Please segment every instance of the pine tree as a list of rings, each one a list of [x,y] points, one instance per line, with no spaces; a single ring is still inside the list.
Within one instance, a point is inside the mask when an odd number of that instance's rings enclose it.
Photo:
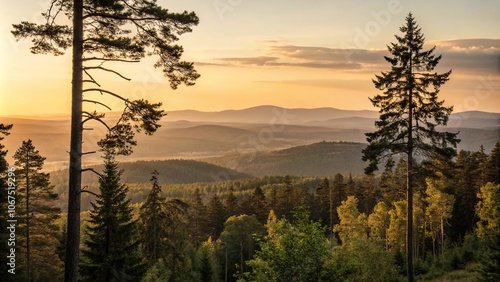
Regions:
[[[208,234],[207,229],[208,229],[207,222],[207,207],[203,204],[202,197],[201,193],[199,188],[196,188],[191,201],[190,202],[189,216],[190,241],[197,247],[200,243],[208,238]]]
[[[127,186],[120,183],[121,171],[119,171],[117,163],[111,154],[106,153],[104,160],[104,171],[99,180],[99,188],[100,194],[92,205],[90,216],[89,225],[85,231],[88,237],[84,243],[85,247],[82,251],[83,257],[81,265],[82,280],[95,282],[100,281],[139,281],[143,271],[143,263],[139,251],[139,247],[137,221],[132,219],[132,210],[126,197],[128,190]]]
[[[226,195],[224,202],[224,206],[226,213],[225,219],[226,219],[234,215],[239,215],[240,208],[236,197],[234,194],[234,188],[232,185],[229,189],[229,191]]]
[[[264,224],[266,222],[269,211],[267,201],[263,191],[260,187],[261,186],[257,186],[254,190],[252,195],[250,199],[251,199],[250,204],[250,210],[251,210],[250,214],[254,214],[260,223]]]
[[[325,225],[329,223],[331,228],[330,215],[330,199],[331,189],[329,181],[327,177],[324,177],[318,184],[315,195],[315,199],[316,207],[320,222]]]
[[[6,282],[13,281],[21,275],[13,275],[8,273],[9,266],[7,264],[9,261],[8,256],[11,248],[16,249],[16,256],[19,257],[19,251],[18,246],[9,246],[7,242],[10,236],[9,232],[5,232],[8,226],[7,220],[8,212],[8,196],[14,197],[15,200],[17,196],[8,194],[9,185],[8,177],[9,179],[9,167],[5,158],[8,151],[3,149],[6,147],[1,143],[4,137],[9,135],[13,125],[7,125],[0,123],[0,193],[0,231],[0,239],[2,243],[0,246],[0,268],[2,275],[2,279],[5,279]],[[15,187],[15,183],[10,180],[11,186],[9,187]],[[15,171],[11,171],[11,176],[15,176]],[[12,189],[10,190],[14,191],[16,190]]]
[[[103,88],[97,80],[94,72],[106,72],[127,80],[132,80],[115,70],[102,65],[108,63],[131,63],[138,62],[145,56],[153,55],[158,58],[153,67],[160,68],[168,79],[172,89],[176,89],[180,84],[193,85],[199,75],[193,67],[193,63],[182,61],[183,48],[175,43],[183,33],[192,32],[192,27],[198,24],[199,20],[194,12],[173,13],[158,5],[156,0],[119,1],[115,0],[75,0],[71,1],[51,0],[46,12],[42,14],[46,23],[38,24],[25,21],[14,25],[13,35],[18,39],[31,38],[33,43],[31,53],[62,55],[67,48],[72,47],[71,129],[70,144],[68,206],[68,245],[66,259],[65,280],[76,282],[78,278],[78,272],[80,237],[80,220],[82,157],[85,153],[82,149],[84,126],[86,122],[93,120],[103,123],[108,131],[104,140],[105,146],[112,147],[121,154],[130,154],[135,143],[134,133],[143,131],[147,134],[153,134],[160,125],[158,122],[165,113],[160,109],[161,103],[151,103],[144,99],[132,100],[121,94]],[[102,113],[83,109],[83,103],[112,110],[108,105],[91,97],[95,93],[115,98],[124,103],[124,110],[116,125],[112,126],[107,124]]]
[[[151,180],[152,184],[152,188],[148,195],[146,200],[140,209],[142,248],[142,254],[149,263],[149,267],[157,262],[165,253],[165,247],[163,242],[166,236],[166,223],[167,215],[165,212],[165,198],[161,197],[161,188],[158,182],[158,172],[155,170],[152,174]]]
[[[224,207],[217,194],[213,194],[212,199],[208,202],[206,210],[207,221],[206,223],[208,227],[209,231],[209,236],[211,236],[213,240],[217,239],[222,231],[223,231],[225,219],[224,218]]]
[[[62,269],[63,265],[55,251],[58,240],[59,227],[57,226],[56,221],[60,215],[60,209],[55,207],[54,203],[58,196],[53,191],[54,187],[49,184],[49,173],[42,173],[45,157],[41,156],[34,146],[31,140],[23,141],[19,149],[15,152],[14,156],[16,168],[16,178],[18,194],[21,198],[17,205],[22,206],[21,216],[22,216],[24,239],[22,251],[25,255],[26,274],[28,282],[34,279],[47,280],[54,279],[57,275],[62,273]]]
[[[498,184],[500,184],[500,142],[497,142],[496,144],[489,155],[485,165],[486,171],[486,182],[490,182]]]
[[[446,126],[450,114],[454,108],[443,106],[444,102],[437,100],[441,85],[448,81],[451,70],[443,74],[439,74],[433,71],[442,58],[433,54],[435,47],[427,51],[423,50],[425,39],[411,12],[407,17],[405,25],[400,28],[403,36],[396,35],[397,43],[392,43],[388,48],[391,56],[385,56],[386,61],[391,64],[391,70],[383,72],[373,80],[375,87],[384,92],[369,99],[374,106],[380,108],[380,118],[375,124],[377,129],[374,133],[366,133],[369,144],[363,151],[363,160],[370,162],[365,172],[369,174],[376,170],[381,158],[401,154],[407,154],[407,194],[408,214],[407,247],[408,269],[407,277],[410,282],[414,281],[413,264],[413,214],[413,177],[415,173],[413,165],[413,158],[415,154],[428,158],[438,155],[450,157],[456,153],[454,148],[458,142],[457,134],[437,130],[437,126]]]

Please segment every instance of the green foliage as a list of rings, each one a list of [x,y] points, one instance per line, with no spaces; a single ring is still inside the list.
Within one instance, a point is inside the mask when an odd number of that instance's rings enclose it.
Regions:
[[[389,281],[403,281],[404,279],[398,273],[394,258],[391,253],[385,251],[384,246],[374,241],[357,238],[349,241],[350,243],[338,247],[334,247],[330,258],[327,264],[330,268],[329,270],[333,279],[328,281],[378,281],[382,282]]]
[[[197,281],[204,282],[218,282],[219,280],[217,275],[218,273],[218,269],[216,253],[216,244],[209,238],[207,241],[203,242],[199,249],[198,248],[196,256],[197,258],[196,263],[196,267],[198,271],[198,276]]]
[[[455,231],[454,238],[463,237],[467,232],[471,232],[476,226],[477,217],[475,214],[477,204],[479,200],[477,195],[480,191],[480,187],[483,186],[481,176],[483,170],[486,166],[482,162],[486,157],[480,152],[460,151],[455,162],[455,172],[453,176],[454,183],[452,191],[456,199],[456,203],[454,207],[453,216],[450,223],[455,227]]]
[[[167,267],[163,259],[159,259],[158,261],[147,270],[142,279],[141,282],[150,282],[165,281],[169,281],[170,277],[171,277],[171,273]]]
[[[485,173],[484,173],[486,178],[485,182],[490,182],[498,184],[500,184],[500,142],[497,142],[490,155],[489,155],[485,165]]]
[[[497,231],[496,233],[489,235],[486,240],[488,249],[487,248],[486,256],[482,258],[483,265],[481,269],[481,281],[496,281],[500,280],[500,232]]]
[[[308,213],[303,209],[298,209],[294,215],[295,225],[285,219],[281,219],[274,224],[268,225],[268,236],[260,243],[261,250],[257,252],[253,259],[247,262],[252,268],[251,272],[245,274],[245,281],[321,281],[321,273],[328,254],[328,243],[324,235],[325,229],[317,222],[311,221]]]
[[[441,252],[444,252],[444,239],[445,233],[444,226],[447,221],[452,215],[452,211],[455,200],[454,196],[443,192],[445,184],[441,181],[432,180],[428,179],[427,183],[426,196],[425,200],[427,204],[425,212],[427,219],[426,221],[429,227],[429,232],[431,236],[433,244],[433,254],[436,255],[436,241],[440,237]]]
[[[337,208],[337,212],[340,219],[340,223],[334,227],[333,231],[337,232],[343,245],[345,244],[349,244],[354,241],[359,240],[367,239],[368,235],[368,226],[367,217],[364,213],[360,213],[358,209],[358,201],[356,197],[352,196],[348,196],[347,200],[342,201],[342,205]]]
[[[487,183],[486,185],[481,187],[481,192],[477,195],[480,200],[476,208],[478,217],[480,219],[477,225],[477,231],[479,238],[484,237],[491,234],[500,234],[500,184]]]
[[[100,195],[92,205],[93,209],[90,213],[90,225],[86,227],[86,232],[88,239],[84,241],[85,247],[82,251],[83,256],[81,266],[82,281],[110,281],[114,279],[121,281],[139,280],[142,276],[143,272],[143,263],[139,251],[138,231],[137,223],[132,217],[132,209],[126,199],[127,190],[127,186],[120,183],[120,179],[121,173],[118,169],[117,164],[113,157],[108,154],[105,158],[105,168],[102,176],[99,181],[100,189]]]
[[[220,236],[220,247],[221,257],[224,257],[224,262],[225,276],[229,277],[229,281],[234,281],[234,276],[237,272],[241,275],[248,270],[246,261],[250,260],[254,254],[256,249],[256,240],[263,237],[265,234],[265,228],[258,220],[255,215],[241,215],[237,216],[232,216],[228,218],[224,225],[224,229]]]
[[[368,223],[370,230],[370,238],[374,240],[378,240],[383,241],[387,251],[388,247],[388,231],[390,222],[389,211],[389,207],[383,202],[379,202],[375,207],[373,213],[368,216]]]

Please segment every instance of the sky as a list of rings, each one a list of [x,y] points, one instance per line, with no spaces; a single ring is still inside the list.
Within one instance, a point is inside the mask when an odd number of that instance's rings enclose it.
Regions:
[[[153,67],[154,60],[149,58],[132,65],[115,65],[124,75],[131,78],[130,82],[108,75],[99,77],[104,87],[132,99],[144,98],[156,102],[162,102],[166,111],[190,109],[205,111],[219,111],[227,109],[241,109],[261,105],[273,105],[291,108],[332,107],[353,110],[374,109],[368,98],[378,94],[371,80],[378,74],[391,68],[382,56],[389,55],[385,46],[393,42],[408,13],[412,12],[426,38],[426,49],[436,46],[435,53],[443,56],[437,72],[453,71],[449,82],[442,87],[439,97],[458,112],[472,110],[500,112],[500,0],[485,0],[481,1],[451,0],[434,1],[430,0],[373,0],[367,1],[307,0],[157,0],[160,5],[174,11],[194,11],[200,19],[200,24],[194,28],[192,33],[182,35],[179,42],[185,49],[183,59],[194,62],[197,70],[201,75],[195,86],[181,86],[176,90],[170,89],[167,79]],[[40,22],[42,13],[49,7],[50,0],[20,0],[3,2],[0,14],[0,51],[3,66],[0,70],[0,116],[69,114],[70,110],[71,66],[71,49],[64,56],[36,55],[29,52],[30,40],[16,41],[10,33],[13,23],[24,21]],[[120,102],[108,100],[113,110],[120,110]]]

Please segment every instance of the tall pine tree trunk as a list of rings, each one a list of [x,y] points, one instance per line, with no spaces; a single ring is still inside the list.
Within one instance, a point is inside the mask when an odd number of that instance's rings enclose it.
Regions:
[[[412,61],[410,58],[409,77],[409,92],[408,97],[409,101],[408,132],[408,138],[407,153],[408,157],[407,166],[407,232],[406,236],[407,260],[407,278],[408,282],[414,282],[413,271],[413,185],[413,139],[413,125],[412,127],[413,119],[413,97],[412,93],[413,89],[412,66]]]
[[[31,271],[30,258],[30,224],[30,204],[29,206],[30,200],[29,194],[30,192],[30,182],[29,167],[30,169],[29,160],[29,152],[30,151],[26,150],[26,172],[25,170],[26,176],[26,261],[27,281],[31,281],[30,273],[31,275],[30,269]]]
[[[80,211],[81,173],[82,141],[82,68],[83,46],[83,0],[74,0],[73,21],[73,33],[72,86],[72,106],[70,151],[69,180],[67,229],[67,243],[65,269],[65,282],[76,282],[78,278],[79,249],[80,243]]]

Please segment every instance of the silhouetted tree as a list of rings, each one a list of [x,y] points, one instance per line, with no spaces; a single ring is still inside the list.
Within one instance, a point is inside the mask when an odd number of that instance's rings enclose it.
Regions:
[[[380,118],[375,124],[377,131],[366,134],[369,144],[363,151],[363,160],[370,162],[365,172],[369,174],[376,170],[381,158],[401,154],[406,154],[408,163],[407,174],[407,200],[408,224],[407,237],[408,281],[414,281],[413,266],[413,201],[413,176],[415,172],[413,166],[413,159],[414,153],[430,159],[434,154],[450,157],[456,153],[454,148],[458,142],[457,134],[441,131],[437,131],[436,127],[447,124],[449,115],[452,111],[452,107],[443,107],[444,101],[439,101],[437,96],[441,87],[449,78],[451,71],[441,74],[433,72],[442,57],[433,55],[435,47],[427,51],[423,50],[425,39],[411,12],[407,17],[405,24],[400,29],[404,36],[396,35],[397,43],[393,43],[387,48],[392,56],[385,56],[386,61],[391,64],[391,70],[383,72],[373,80],[375,87],[384,92],[369,99],[374,106],[380,108]]]
[[[8,265],[10,259],[6,257],[8,256],[11,248],[15,249],[18,254],[19,252],[19,246],[9,246],[7,242],[10,236],[9,232],[5,232],[8,226],[7,220],[8,212],[8,196],[17,201],[18,197],[8,190],[11,186],[11,191],[15,191],[13,187],[15,187],[15,182],[8,180],[10,172],[10,177],[15,176],[15,170],[13,171],[9,171],[9,167],[5,158],[8,151],[3,149],[6,147],[1,143],[4,137],[9,135],[13,124],[7,125],[0,123],[0,193],[1,193],[0,200],[0,231],[0,240],[5,243],[0,244],[0,252],[5,255],[0,255],[0,271],[3,273],[2,278],[7,282],[14,281],[22,275],[17,271],[15,275],[9,274],[8,269],[12,269]],[[9,182],[11,183],[9,187]]]
[[[23,207],[20,211],[22,218],[24,235],[23,250],[25,254],[26,275],[28,281],[35,279],[46,280],[50,280],[55,278],[56,273],[60,273],[63,266],[55,252],[59,228],[56,222],[60,215],[60,209],[55,207],[54,205],[58,195],[53,192],[54,188],[49,182],[49,174],[42,172],[44,163],[46,158],[41,156],[34,146],[31,139],[23,142],[14,155],[16,170],[16,179],[17,193],[22,197],[18,204]]]
[[[500,184],[500,142],[497,142],[488,157],[486,163],[485,167],[486,171],[486,181],[484,182],[492,182],[498,184]]]
[[[103,88],[91,71],[101,71],[116,75],[126,80],[131,80],[114,69],[103,67],[106,62],[137,62],[147,55],[158,56],[158,61],[153,65],[161,69],[170,82],[171,88],[175,89],[181,84],[192,85],[199,76],[191,63],[180,60],[183,50],[181,46],[173,44],[182,33],[191,32],[193,26],[198,24],[198,18],[193,12],[173,13],[157,5],[156,1],[141,0],[129,1],[108,0],[104,1],[86,0],[52,0],[46,13],[42,14],[46,21],[43,25],[27,22],[16,23],[12,32],[16,38],[32,38],[33,44],[31,49],[32,53],[61,55],[68,47],[72,47],[72,109],[69,176],[68,217],[68,248],[65,277],[66,281],[76,281],[78,277],[81,175],[82,146],[84,123],[91,120],[98,121],[106,126],[108,133],[105,139],[106,146],[115,146],[118,153],[129,154],[135,142],[133,138],[134,132],[143,130],[148,134],[152,134],[159,126],[158,121],[164,114],[159,108],[162,103],[149,103],[146,99],[130,100],[124,96]],[[104,115],[93,111],[83,111],[82,103],[94,104],[112,110],[108,105],[89,97],[94,93],[111,96],[120,100],[125,104],[122,116],[114,126],[108,125],[103,119]],[[94,86],[83,89],[84,83]],[[72,23],[67,25],[69,19]],[[83,97],[84,92],[88,97]]]
[[[158,260],[164,256],[166,250],[164,242],[166,239],[166,219],[168,218],[165,209],[165,198],[160,195],[161,189],[157,177],[158,173],[155,169],[151,177],[152,187],[144,203],[140,209],[141,231],[142,244],[141,247],[143,256],[148,262],[150,266],[154,265]]]
[[[81,265],[83,281],[139,281],[142,275],[144,266],[139,251],[139,241],[137,221],[133,219],[132,208],[126,198],[128,190],[127,186],[119,182],[122,172],[118,170],[118,166],[112,154],[106,153],[104,160],[104,171],[99,180],[99,188],[100,194],[92,205],[90,216],[89,225],[85,231],[88,237],[84,243],[85,247],[82,251],[83,257]]]
[[[206,210],[206,225],[207,223],[209,233],[207,234],[215,240],[218,238],[224,227],[224,208],[222,203],[217,195],[218,194],[214,194],[210,200],[207,205]]]

